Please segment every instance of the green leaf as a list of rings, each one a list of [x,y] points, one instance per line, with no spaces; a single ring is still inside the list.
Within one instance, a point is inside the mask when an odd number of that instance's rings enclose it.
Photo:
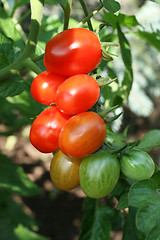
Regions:
[[[145,206],[139,209],[137,213],[136,220],[136,224],[138,229],[146,234],[149,233],[157,224],[159,220],[160,222],[160,195],[156,198],[155,198],[152,200]]]
[[[140,25],[135,16],[133,15],[121,14],[121,12],[118,16],[110,12],[105,12],[104,10],[102,17],[105,22],[111,25],[112,25],[112,26],[114,30],[117,26],[118,23],[120,27],[121,26],[126,27],[130,29],[139,25]]]
[[[79,240],[105,240],[110,239],[110,233],[111,227],[110,223],[109,218],[114,215],[114,211],[108,206],[102,206],[98,205],[98,201],[94,199],[88,198],[87,197],[84,201],[83,209],[85,212],[82,221],[81,234],[80,232]]]
[[[16,25],[13,19],[8,16],[3,8],[0,5],[0,31],[4,33],[7,37],[12,39],[14,41],[15,45],[21,49],[25,48],[24,47],[24,43],[20,34],[16,27]]]
[[[135,27],[139,25],[139,23],[134,15],[121,14],[121,13],[116,17],[118,18],[118,22],[120,26],[124,26],[130,28]]]
[[[14,231],[15,234],[18,238],[18,240],[49,240],[50,238],[42,236],[41,236],[38,234],[34,232],[33,232],[27,228],[25,227],[21,224],[19,224],[17,228]]]
[[[152,150],[152,148],[159,146],[160,146],[160,130],[158,129],[154,129],[156,130],[152,130],[146,133],[141,140],[137,146],[140,149],[145,151],[149,151],[148,152]]]
[[[140,240],[145,239],[140,235],[142,235],[137,229],[135,221],[136,214],[137,210],[135,208],[131,207],[130,206],[128,213],[126,217],[126,220],[123,231],[123,236],[122,240]]]
[[[154,32],[150,33],[151,32],[141,31],[140,30],[134,33],[139,36],[139,37],[143,39],[147,42],[152,46],[155,47],[159,52],[160,50],[160,43],[159,34],[158,34]]]
[[[6,80],[0,81],[0,97],[9,97],[7,96],[13,97],[13,96],[21,94],[25,89],[25,84],[23,80],[21,79],[20,75],[16,74],[17,75],[14,75],[10,77]]]
[[[145,240],[154,240],[152,239],[156,240],[160,240],[160,229],[159,225],[160,227],[160,222],[158,222],[158,224],[150,231]]]
[[[6,66],[12,63],[18,54],[19,52],[19,48],[15,47],[13,40],[10,38],[9,38],[2,33],[0,31],[0,69],[1,69]]]
[[[127,208],[128,206],[128,192],[124,192],[126,193],[123,193],[119,200],[117,207],[117,210],[121,210]]]
[[[24,196],[29,196],[38,194],[41,192],[35,183],[31,182],[27,175],[24,173],[23,169],[19,166],[17,166],[11,162],[10,161],[5,155],[0,154],[0,190],[5,190],[12,193],[18,194]]]
[[[118,2],[114,0],[104,0],[102,1],[105,8],[110,12],[115,13],[120,10],[121,6],[120,6],[119,2]]]
[[[132,59],[130,47],[129,43],[121,29],[119,25],[117,27],[119,40],[121,52],[122,58],[126,69],[125,70],[124,78],[122,82],[121,89],[120,87],[122,94],[123,98],[126,99],[128,98],[132,85],[133,81],[132,63]]]
[[[148,202],[156,198],[158,195],[156,191],[158,186],[157,185],[153,180],[149,179],[141,181],[140,181],[131,186],[128,196],[129,205],[133,206],[137,208],[143,207],[144,206],[148,204]]]

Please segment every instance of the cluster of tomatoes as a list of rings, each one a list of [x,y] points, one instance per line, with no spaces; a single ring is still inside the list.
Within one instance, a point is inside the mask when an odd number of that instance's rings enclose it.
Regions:
[[[100,89],[96,80],[88,74],[96,68],[100,62],[102,57],[101,44],[96,34],[89,30],[81,28],[74,28],[63,31],[48,41],[45,51],[44,60],[44,64],[47,70],[39,74],[33,81],[31,87],[31,94],[40,103],[48,106],[45,110],[40,113],[33,122],[30,131],[30,141],[35,148],[44,153],[56,152],[51,162],[50,169],[50,175],[53,182],[56,187],[62,190],[70,190],[80,185],[82,189],[88,197],[97,198],[106,197],[114,188],[119,178],[120,172],[120,162],[114,155],[106,151],[99,149],[103,144],[106,137],[106,125],[104,120],[96,113],[90,110],[96,103],[100,95]],[[125,175],[124,166],[127,166],[124,159],[122,169]]]

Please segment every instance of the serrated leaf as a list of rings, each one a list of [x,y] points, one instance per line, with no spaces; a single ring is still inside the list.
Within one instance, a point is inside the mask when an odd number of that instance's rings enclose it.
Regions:
[[[13,97],[13,96],[21,94],[25,89],[25,84],[23,80],[21,79],[20,75],[16,74],[17,75],[14,75],[6,79],[7,80],[0,81],[0,97],[4,98],[7,97]]]
[[[24,196],[29,196],[38,194],[41,192],[35,183],[31,182],[31,181],[20,166],[17,166],[10,161],[9,160],[5,155],[0,154],[0,190],[4,190],[13,193],[18,194]]]
[[[140,149],[145,151],[149,151],[148,152],[152,150],[152,148],[159,146],[160,146],[160,130],[158,129],[154,129],[156,130],[152,130],[146,133],[141,140],[137,146]]]
[[[136,224],[138,229],[143,232],[147,234],[148,233],[156,226],[158,221],[160,221],[160,196],[157,197],[152,200],[145,206],[139,209],[137,213],[136,220]]]
[[[128,206],[128,192],[124,192],[126,193],[123,193],[119,200],[117,207],[117,210],[121,210],[127,208]]]
[[[118,12],[121,8],[120,4],[118,4],[120,3],[114,0],[104,0],[102,1],[103,3],[105,8],[110,12],[114,13]]]
[[[144,206],[148,204],[148,202],[157,197],[158,196],[156,190],[158,186],[157,185],[153,180],[149,179],[141,181],[135,183],[135,184],[131,186],[128,196],[129,205],[133,206],[134,207],[139,208]]]
[[[84,201],[84,205],[83,209],[85,212],[82,221],[81,234],[80,232],[79,240],[105,240],[110,239],[110,233],[111,227],[109,219],[112,215],[113,217],[114,211],[108,206],[100,206],[98,205],[98,201],[94,199],[86,198]]]
[[[160,240],[160,229],[159,225],[160,227],[160,222],[158,222],[158,224],[150,231],[145,240]]]

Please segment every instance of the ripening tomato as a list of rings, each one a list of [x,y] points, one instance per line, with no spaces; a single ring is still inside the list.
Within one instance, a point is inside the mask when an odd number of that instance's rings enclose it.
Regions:
[[[67,120],[71,117],[60,112],[57,108],[58,107],[53,106],[46,109],[40,113],[34,121],[31,127],[30,132],[30,141],[35,148],[41,152],[46,153],[50,153],[58,150],[59,148],[58,142],[59,134],[62,128],[67,121]]]
[[[70,115],[79,114],[77,113],[84,112],[90,109],[97,101],[99,97],[100,93],[100,89],[96,80],[92,77],[88,75],[82,74],[78,74],[80,75],[75,75],[71,77],[70,77],[60,85],[56,93],[56,104],[59,109],[64,113]]]
[[[58,34],[48,41],[46,45],[44,58],[44,62],[45,66],[49,71],[66,76],[72,76],[78,74],[85,74],[90,72],[96,68],[100,62],[102,57],[101,45],[99,40],[95,33],[87,29],[81,28],[71,28],[73,29],[68,29]]]
[[[50,173],[51,179],[54,185],[58,188],[62,190],[71,190],[78,186],[79,184],[79,169],[81,161],[81,159],[79,158],[72,158],[67,156],[60,151],[58,151],[54,156],[51,162],[50,169]]]
[[[90,112],[86,112],[80,113],[70,118],[64,126],[61,131],[59,137],[59,147],[62,152],[67,155],[73,157],[79,157],[81,158],[86,156],[96,151],[100,148],[104,141],[106,136],[106,125],[103,119],[96,113],[89,111]]]
[[[83,159],[80,165],[80,185],[83,191],[88,197],[95,198],[101,198],[106,196],[111,193],[116,185],[119,178],[120,172],[120,165],[118,159],[112,154],[103,150],[101,150],[93,154],[88,156],[84,158]]]
[[[140,150],[134,150],[136,149],[128,151],[124,156],[123,154],[120,160],[121,168],[122,173],[127,177],[132,179],[138,181],[151,178],[151,177],[153,174],[155,169],[155,165],[154,162],[148,153],[145,152]]]
[[[48,105],[55,102],[55,98],[56,92],[58,88],[64,81],[67,77],[49,72],[47,71],[43,71],[45,72],[40,73],[33,81],[31,85],[31,93],[34,99],[41,103],[41,104]]]

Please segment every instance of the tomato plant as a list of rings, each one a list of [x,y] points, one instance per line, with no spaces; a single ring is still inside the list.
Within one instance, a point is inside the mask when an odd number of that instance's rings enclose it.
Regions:
[[[79,185],[79,169],[81,161],[81,159],[79,158],[72,158],[67,156],[60,151],[58,151],[54,156],[51,162],[50,167],[50,173],[51,179],[53,183],[58,189],[65,190],[69,190],[73,189]]]
[[[60,148],[62,152],[69,156],[76,157],[84,157],[96,151],[100,148],[104,141],[106,136],[106,125],[103,119],[97,114],[93,112],[89,111],[90,112],[86,112],[80,113],[70,118],[63,128],[62,129],[59,136],[59,148]]]
[[[150,178],[153,174],[155,169],[155,165],[150,155],[143,151],[137,150],[130,150],[124,155],[122,155],[120,162],[121,166],[121,170],[123,174],[127,177],[137,181]]]
[[[99,97],[100,93],[100,89],[96,80],[92,77],[88,75],[82,74],[78,75],[75,75],[69,78],[64,82],[59,87],[56,93],[56,104],[59,109],[66,114],[68,114],[73,115],[78,113],[83,112],[91,108],[97,101]]]
[[[58,150],[59,148],[58,142],[59,134],[62,128],[67,121],[67,120],[71,117],[62,113],[54,106],[53,106],[46,109],[40,113],[34,121],[31,127],[30,132],[30,141],[34,147],[40,151],[40,152],[47,153],[53,152]]]
[[[82,189],[86,195],[92,198],[101,198],[106,196],[111,193],[115,186],[119,178],[120,172],[120,165],[118,159],[112,154],[106,151],[102,150],[101,150],[93,154],[88,156],[84,158],[80,166],[80,185]]]
[[[78,74],[83,74],[88,73],[95,69],[101,60],[102,54],[100,42],[97,36],[91,31],[87,29],[81,28],[71,28],[73,29],[68,29],[58,34],[48,41],[46,45],[44,58],[44,62],[45,66],[48,70],[61,75],[70,76]]]
[[[60,75],[52,73],[52,72],[45,71],[41,73],[37,75],[37,76],[33,81],[31,85],[31,93],[35,100],[36,100],[40,103],[46,105],[50,105],[50,104],[55,102],[55,98],[56,92],[58,88],[64,81],[67,77]]]

